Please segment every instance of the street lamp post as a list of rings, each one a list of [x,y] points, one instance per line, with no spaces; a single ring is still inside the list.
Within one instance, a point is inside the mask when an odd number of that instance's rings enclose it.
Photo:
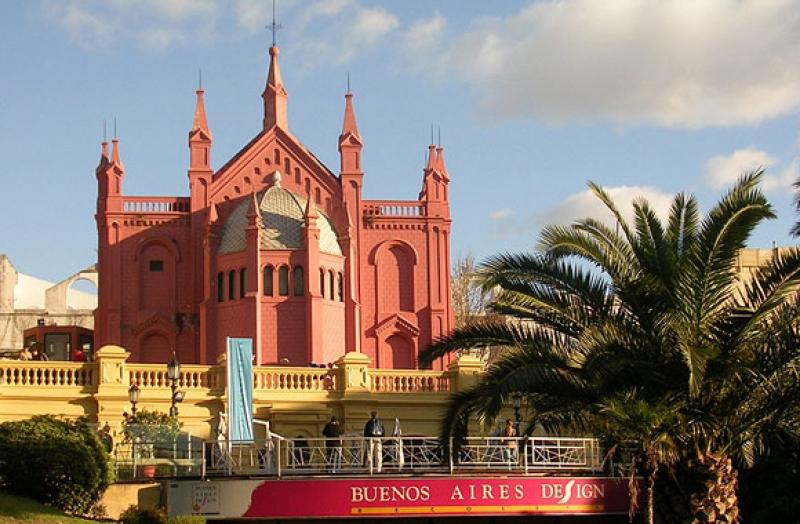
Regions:
[[[139,397],[140,391],[138,385],[135,383],[130,386],[128,391],[129,399],[131,406],[131,410],[132,416],[136,415],[137,408],[136,405],[139,401]]]
[[[174,350],[172,357],[167,366],[168,379],[170,380],[171,396],[171,404],[169,412],[169,415],[175,419],[178,415],[178,411],[177,404],[183,401],[184,392],[178,391],[177,383],[180,377],[180,364],[177,359]]]
[[[512,397],[513,403],[514,413],[517,432],[519,432],[520,425],[522,418],[520,411],[522,400],[522,395],[519,393],[515,393]]]

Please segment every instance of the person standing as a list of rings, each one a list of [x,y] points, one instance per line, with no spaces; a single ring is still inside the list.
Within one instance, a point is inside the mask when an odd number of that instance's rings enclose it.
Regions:
[[[364,430],[364,437],[368,438],[368,464],[371,471],[374,467],[379,474],[381,471],[383,458],[382,439],[385,433],[385,429],[383,424],[378,417],[377,411],[372,411],[370,420],[367,421]]]
[[[99,431],[99,437],[107,453],[111,454],[113,450],[113,438],[112,438],[110,425],[107,422]]]
[[[322,433],[326,440],[325,442],[328,468],[329,473],[334,473],[341,468],[342,454],[342,442],[341,438],[342,430],[336,416],[331,416],[330,422],[324,427]]]
[[[30,351],[27,347],[23,347],[23,348],[18,355],[18,359],[22,361],[28,361],[32,360],[33,357],[31,352]]]
[[[518,445],[517,440],[517,431],[512,420],[507,418],[505,427],[502,433],[504,439],[505,449],[504,447],[506,461],[510,470],[516,462],[516,454]]]

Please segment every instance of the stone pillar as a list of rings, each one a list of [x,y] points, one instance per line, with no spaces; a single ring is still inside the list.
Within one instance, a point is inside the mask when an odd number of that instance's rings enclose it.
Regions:
[[[370,360],[368,356],[362,353],[354,352],[348,352],[337,361],[338,373],[337,377],[339,388],[343,395],[355,392],[368,392],[370,389],[369,370]]]
[[[94,396],[97,405],[97,423],[102,424],[108,422],[112,427],[117,428],[121,425],[124,412],[130,413],[130,404],[128,398],[128,390],[130,386],[130,377],[127,369],[126,362],[130,355],[124,348],[113,345],[106,345],[97,350],[95,357],[96,371],[95,382],[98,388]]]
[[[480,375],[484,368],[484,362],[476,357],[469,355],[464,355],[451,362],[447,369],[450,376],[450,388],[451,392],[462,392],[476,385],[480,379]]]

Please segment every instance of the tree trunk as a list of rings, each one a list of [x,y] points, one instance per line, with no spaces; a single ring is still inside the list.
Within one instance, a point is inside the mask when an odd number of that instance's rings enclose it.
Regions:
[[[706,524],[713,523],[736,524],[740,523],[737,492],[737,473],[729,456],[725,455],[717,455],[713,454],[698,457],[694,467],[702,472],[704,479],[690,499],[692,518],[692,524]]]
[[[647,520],[648,524],[655,524],[655,499],[654,495],[655,491],[655,485],[657,469],[655,467],[648,476],[647,501]]]

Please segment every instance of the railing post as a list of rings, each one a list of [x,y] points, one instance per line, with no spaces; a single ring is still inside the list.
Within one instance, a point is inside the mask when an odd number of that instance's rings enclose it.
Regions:
[[[201,479],[204,480],[206,479],[207,470],[206,459],[206,452],[207,442],[203,442],[201,446]],[[213,452],[209,452],[209,459],[213,458]]]
[[[454,451],[453,444],[453,437],[451,436],[450,435],[448,444],[449,448],[448,452],[449,460],[449,470],[451,475],[453,474],[454,470],[454,462],[453,455]]]
[[[463,355],[456,360],[450,363],[448,367],[448,373],[450,376],[450,391],[454,393],[464,391],[471,388],[478,382],[480,373],[483,371],[484,363],[479,359],[470,355]]]
[[[107,422],[113,427],[119,427],[123,420],[123,413],[129,410],[128,390],[130,385],[130,378],[126,363],[130,355],[124,348],[112,345],[106,345],[97,350],[95,357],[96,372],[93,381],[96,388],[94,395],[97,406],[97,423]]]
[[[282,474],[282,462],[281,443],[281,439],[275,439],[276,467],[277,478],[280,479]]]
[[[369,370],[370,360],[368,356],[362,353],[356,352],[348,352],[337,361],[337,365],[340,371],[338,379],[340,391],[343,395],[346,392],[365,392],[370,390],[370,377]]]

